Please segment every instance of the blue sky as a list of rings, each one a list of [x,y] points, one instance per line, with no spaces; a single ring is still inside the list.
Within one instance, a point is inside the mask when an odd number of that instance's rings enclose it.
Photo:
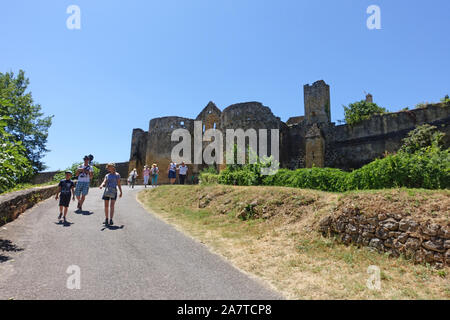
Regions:
[[[204,0],[152,1],[146,0],[114,1],[69,0],[35,1],[16,0],[0,2],[0,72],[24,70],[31,81],[30,89],[36,102],[41,104],[44,112],[55,117],[49,133],[48,146],[51,151],[44,159],[50,170],[63,169],[90,152],[101,162],[128,161],[132,128],[147,129],[150,118],[173,115],[195,117],[211,99],[222,109],[234,103],[259,100],[285,121],[291,116],[303,115],[303,85],[323,78],[331,87],[332,121],[343,119],[343,105],[363,99],[366,91],[372,93],[376,103],[393,111],[425,101],[437,101],[450,92],[450,18],[450,1],[364,0],[276,0]],[[74,4],[81,8],[81,30],[70,30],[66,28],[67,7]],[[373,3],[381,8],[381,30],[368,30],[366,8]]]

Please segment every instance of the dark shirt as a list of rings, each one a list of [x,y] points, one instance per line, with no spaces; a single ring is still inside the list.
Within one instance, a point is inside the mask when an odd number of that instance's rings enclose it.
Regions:
[[[64,179],[60,181],[59,185],[61,188],[61,194],[68,195],[70,196],[71,194],[71,188],[75,186],[74,185],[73,181]]]

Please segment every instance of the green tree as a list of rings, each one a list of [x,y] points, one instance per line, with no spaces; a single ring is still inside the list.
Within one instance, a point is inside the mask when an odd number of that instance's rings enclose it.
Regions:
[[[354,125],[364,120],[369,119],[372,115],[386,113],[387,111],[386,109],[378,106],[377,104],[363,100],[362,101],[356,102],[344,107],[345,120],[348,125]]]
[[[31,92],[27,92],[27,88],[29,84],[29,79],[25,77],[24,71],[20,70],[16,77],[13,72],[5,73],[0,73],[0,116],[6,117],[6,122],[5,131],[9,134],[13,136],[15,141],[21,141],[26,151],[26,155],[32,164],[35,171],[40,171],[46,168],[41,160],[44,155],[48,150],[46,146],[48,134],[48,130],[52,122],[52,116],[45,117],[41,110],[41,106],[34,103]]]
[[[5,128],[7,124],[8,118],[0,116],[0,193],[2,193],[13,187],[18,183],[27,180],[32,175],[33,171],[31,164],[25,155],[26,151],[21,142],[14,141],[12,135],[8,134]]]

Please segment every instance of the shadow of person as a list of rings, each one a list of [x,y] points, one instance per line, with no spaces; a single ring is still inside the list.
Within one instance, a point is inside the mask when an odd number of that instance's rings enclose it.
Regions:
[[[0,239],[0,251],[5,252],[17,252],[22,251],[25,249],[18,247],[18,246],[14,244],[9,240]],[[11,259],[9,256],[7,256],[0,254],[0,263],[1,263],[5,262]]]
[[[62,221],[56,222],[54,223],[57,225],[62,225],[64,227],[69,227],[74,224],[74,223],[67,221],[65,221],[65,222],[61,220]]]
[[[107,226],[105,226],[100,230],[103,231],[106,229],[115,231],[116,230],[123,229],[124,227],[124,225],[119,226],[121,227],[117,226],[105,225]]]
[[[78,210],[74,212],[77,214],[79,214],[87,216],[91,215],[95,212],[88,211],[84,211]]]

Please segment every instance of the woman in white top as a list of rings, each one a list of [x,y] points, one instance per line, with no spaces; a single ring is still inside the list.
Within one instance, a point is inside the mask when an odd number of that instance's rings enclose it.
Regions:
[[[172,162],[171,162],[168,167],[168,176],[170,184],[174,184],[176,179],[176,169],[177,171],[176,163]]]

